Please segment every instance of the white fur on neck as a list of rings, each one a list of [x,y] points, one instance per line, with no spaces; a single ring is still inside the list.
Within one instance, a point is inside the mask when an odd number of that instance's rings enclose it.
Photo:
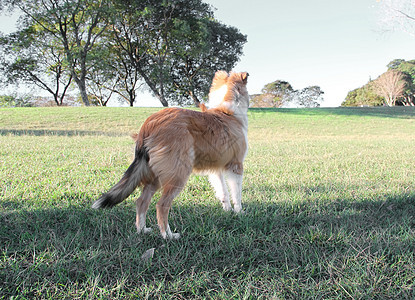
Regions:
[[[226,94],[228,90],[228,88],[226,84],[223,85],[223,86],[216,90],[211,92],[209,95],[209,107],[211,108],[215,108],[219,106],[223,101]]]

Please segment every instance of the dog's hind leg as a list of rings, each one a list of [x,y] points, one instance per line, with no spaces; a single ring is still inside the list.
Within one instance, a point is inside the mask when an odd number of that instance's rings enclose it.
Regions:
[[[145,185],[143,188],[142,193],[140,196],[136,201],[136,225],[138,233],[146,233],[151,232],[152,229],[145,226],[146,220],[146,215],[151,199],[155,193],[159,188],[158,178],[153,183]]]
[[[168,217],[172,202],[175,197],[180,193],[183,188],[186,181],[182,182],[170,182],[167,184],[163,185],[163,192],[161,197],[159,201],[156,206],[157,214],[157,219],[159,228],[161,234],[164,239],[168,238],[169,239],[178,239],[181,235],[178,233],[172,233],[168,221]]]
[[[230,211],[232,208],[229,200],[229,196],[228,191],[223,173],[218,171],[209,175],[209,180],[214,189],[216,193],[216,197],[221,201],[223,208],[226,211]]]
[[[234,211],[239,214],[242,210],[241,199],[242,190],[243,168],[242,163],[234,163],[230,165],[229,165],[226,172],[227,178],[234,207]]]

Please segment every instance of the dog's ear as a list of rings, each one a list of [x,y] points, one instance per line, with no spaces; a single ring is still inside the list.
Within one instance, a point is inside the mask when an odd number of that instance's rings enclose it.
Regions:
[[[241,79],[244,84],[248,83],[247,82],[247,78],[248,80],[249,73],[245,72],[242,72],[241,75]]]

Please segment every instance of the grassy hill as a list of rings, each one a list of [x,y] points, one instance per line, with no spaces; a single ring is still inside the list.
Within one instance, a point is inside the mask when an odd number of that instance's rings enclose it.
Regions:
[[[133,158],[133,143],[129,134],[137,132],[144,119],[159,109],[143,108],[17,108],[0,110],[0,297],[43,298],[103,298],[178,298],[252,299],[323,298],[415,298],[415,110],[411,108],[362,108],[249,110],[249,152],[246,159],[243,192],[244,215],[223,212],[205,177],[193,175],[181,195],[174,201],[169,224],[183,236],[177,241],[163,241],[156,228],[155,205],[159,193],[150,206],[147,223],[156,230],[145,236],[137,236],[134,225],[135,213],[134,198],[140,194],[137,190],[129,199],[113,209],[94,211],[90,207],[94,200],[119,180]],[[141,257],[146,251],[155,247],[153,259],[145,261]]]

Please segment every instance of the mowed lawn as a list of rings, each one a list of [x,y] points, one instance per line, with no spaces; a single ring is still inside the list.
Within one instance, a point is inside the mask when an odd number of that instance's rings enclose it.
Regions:
[[[133,159],[133,142],[129,135],[138,131],[145,118],[159,109],[133,108],[16,108],[0,110],[0,299],[34,299],[304,299],[415,299],[415,108],[362,108],[249,110],[249,152],[246,159],[243,192],[244,214],[240,215],[223,211],[205,177],[192,175],[185,189],[175,201],[170,214],[170,227],[183,235],[176,241],[163,241],[156,226],[155,203],[161,195],[157,193],[149,209],[147,224],[155,229],[150,235],[140,236],[135,231],[135,199],[139,194],[138,190],[123,203],[110,210],[94,210],[90,208],[94,200],[116,183]],[[142,255],[154,251],[153,258],[143,259]]]

